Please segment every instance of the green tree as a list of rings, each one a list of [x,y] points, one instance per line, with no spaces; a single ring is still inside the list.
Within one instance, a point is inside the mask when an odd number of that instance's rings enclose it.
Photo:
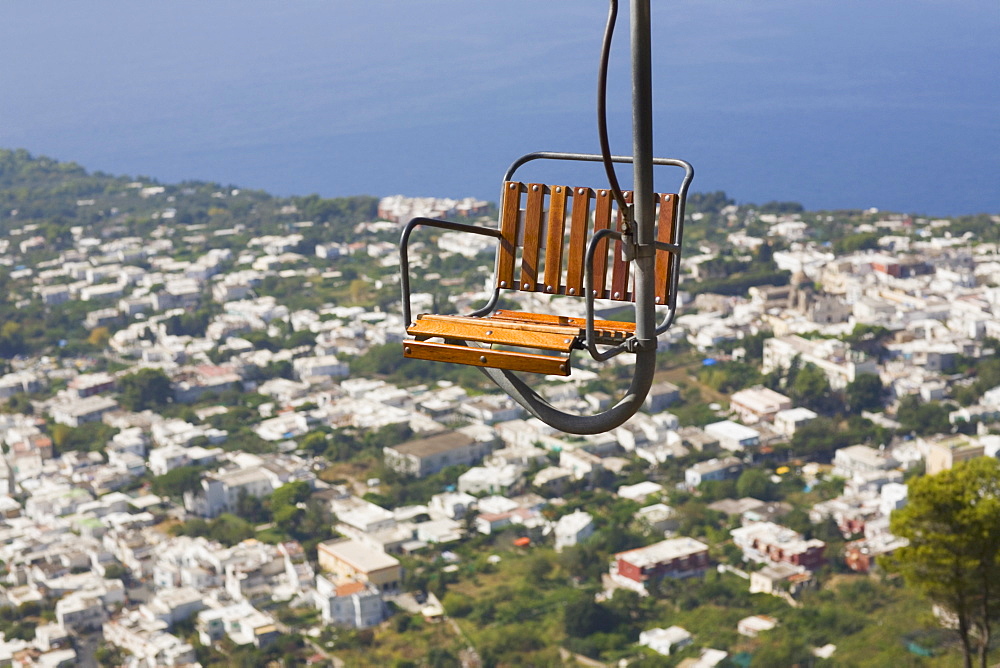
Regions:
[[[924,435],[947,432],[952,428],[948,418],[949,409],[936,400],[924,404],[917,395],[907,395],[900,400],[896,417],[906,431],[915,433],[919,435]]]
[[[846,235],[835,240],[834,245],[834,252],[838,255],[851,253],[859,250],[874,249],[878,247],[878,241],[881,236],[879,232],[865,232]]]
[[[583,638],[598,632],[610,630],[613,621],[607,609],[594,601],[593,595],[583,592],[576,592],[566,605],[564,609],[564,630],[569,637]]]
[[[892,332],[883,326],[858,323],[850,333],[843,338],[853,349],[875,357],[881,358],[885,353],[884,343],[892,337]]]
[[[27,351],[22,328],[18,323],[11,321],[6,321],[0,330],[0,357],[9,358]]]
[[[714,502],[723,499],[732,497],[737,492],[734,480],[707,480],[700,483],[698,489],[703,501],[708,502]]]
[[[315,456],[322,455],[327,448],[329,439],[328,434],[321,432],[310,432],[304,436],[300,444],[300,449],[308,452]]]
[[[242,492],[237,500],[236,509],[236,515],[252,523],[265,523],[272,519],[271,514],[259,497]]]
[[[865,373],[859,375],[847,385],[846,392],[847,407],[850,413],[859,414],[863,411],[875,411],[882,407],[882,398],[883,386],[878,375]]]
[[[789,392],[790,396],[795,403],[809,408],[822,414],[831,415],[842,409],[842,403],[840,399],[831,389],[826,376],[820,368],[808,362],[796,374],[790,385]]]
[[[731,393],[752,386],[760,381],[760,374],[755,366],[744,362],[729,362],[702,368],[698,375],[700,380],[714,389],[724,393]]]
[[[200,486],[203,469],[197,466],[185,466],[174,469],[152,479],[152,489],[155,494],[177,498],[183,497],[184,492],[197,490]]]
[[[766,472],[760,469],[748,469],[742,472],[736,483],[736,491],[739,497],[750,497],[765,501],[770,501],[775,499],[777,495],[777,485],[770,479],[770,475]]]
[[[891,532],[909,540],[909,544],[884,561],[885,566],[902,574],[907,583],[920,589],[932,600],[952,613],[956,617],[966,668],[971,668],[974,649],[981,668],[985,668],[991,636],[991,624],[1000,612],[1000,473],[1000,460],[981,456],[935,475],[918,478],[910,482],[908,504],[891,516]]]
[[[107,443],[118,430],[101,422],[88,422],[76,428],[61,424],[57,424],[52,427],[51,433],[53,442],[58,452],[77,451],[85,452],[90,451],[103,451]]]
[[[427,664],[430,668],[457,668],[462,665],[458,658],[450,651],[441,647],[431,647],[426,658]]]
[[[120,395],[120,404],[129,410],[138,411],[155,408],[167,404],[172,398],[171,382],[162,370],[147,368],[124,376],[119,381]]]
[[[273,492],[271,496],[271,501],[272,509],[276,510],[281,507],[292,506],[307,500],[312,492],[310,484],[304,481],[295,481],[283,485]]]
[[[94,651],[94,659],[98,666],[118,666],[123,664],[125,659],[124,654],[121,649],[113,645],[107,644],[102,642]]]
[[[836,449],[850,445],[849,440],[840,430],[836,420],[829,418],[820,417],[796,429],[791,441],[792,451],[796,456],[818,457],[828,460]]]

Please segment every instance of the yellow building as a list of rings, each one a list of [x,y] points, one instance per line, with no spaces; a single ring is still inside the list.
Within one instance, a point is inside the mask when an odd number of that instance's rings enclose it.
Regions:
[[[931,475],[951,468],[957,463],[979,457],[984,455],[984,446],[975,439],[964,435],[955,435],[935,441],[928,441],[928,446],[926,460],[926,474]]]
[[[317,547],[319,565],[321,569],[332,574],[335,581],[353,580],[372,583],[383,593],[400,591],[402,570],[398,560],[382,551],[359,541],[348,539],[338,539],[322,543]]]

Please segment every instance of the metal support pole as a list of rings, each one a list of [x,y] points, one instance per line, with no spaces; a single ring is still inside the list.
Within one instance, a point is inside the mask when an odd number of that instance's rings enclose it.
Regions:
[[[653,146],[650,0],[631,0],[631,66],[632,72],[634,209],[635,221],[635,281],[636,337],[639,351],[655,353],[656,346],[654,217],[655,211],[653,173]]]

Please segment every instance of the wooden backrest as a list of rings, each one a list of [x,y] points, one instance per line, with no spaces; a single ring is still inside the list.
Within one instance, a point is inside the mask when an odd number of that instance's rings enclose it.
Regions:
[[[584,265],[588,243],[592,235],[599,230],[611,228],[614,219],[614,229],[619,229],[621,218],[610,190],[581,187],[553,186],[510,181],[505,183],[500,213],[500,231],[502,236],[497,255],[496,288],[575,296],[584,296]],[[622,257],[621,242],[615,241],[609,254],[609,239],[603,239],[596,250],[594,262],[594,286],[596,298],[626,301],[634,300],[633,281],[629,264]],[[675,237],[678,195],[674,194],[656,194],[657,208],[656,240],[673,244]],[[656,304],[666,304],[673,256],[665,251],[656,251]],[[625,192],[626,201],[631,202],[632,192]]]

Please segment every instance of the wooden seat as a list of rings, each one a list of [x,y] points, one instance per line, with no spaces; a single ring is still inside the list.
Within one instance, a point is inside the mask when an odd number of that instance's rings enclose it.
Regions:
[[[622,220],[610,190],[506,181],[502,198],[494,285],[497,290],[518,290],[580,298],[584,296],[586,251],[591,238],[598,230],[618,229]],[[586,324],[585,318],[520,312],[501,309],[480,317],[421,314],[406,329],[412,339],[404,342],[405,357],[556,375],[569,375],[571,350],[584,347]],[[602,239],[596,246],[593,267],[594,298],[626,302],[635,299],[632,268],[622,255],[622,241]],[[674,194],[657,194],[658,207],[656,240],[674,244],[677,222],[678,196]],[[595,319],[596,344],[618,345],[636,332],[634,323]],[[655,268],[655,303],[666,306],[674,259],[669,251],[657,250]],[[632,192],[625,192],[626,202],[631,202]]]

